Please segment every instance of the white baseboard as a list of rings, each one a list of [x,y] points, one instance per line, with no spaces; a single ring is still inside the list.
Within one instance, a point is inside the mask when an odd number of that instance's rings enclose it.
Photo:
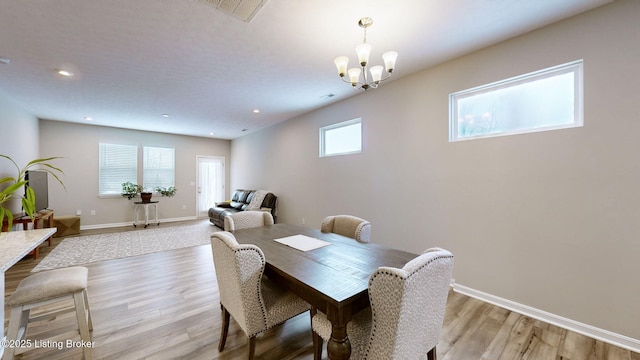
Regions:
[[[632,338],[570,319],[538,309],[506,299],[486,293],[459,284],[453,283],[453,290],[460,293],[495,305],[545,322],[610,344],[636,352],[640,352],[640,340]]]
[[[123,227],[128,226],[132,226],[133,222],[129,221],[130,222],[120,223],[99,224],[93,225],[81,225],[79,229],[83,230],[99,229],[106,228]],[[181,221],[197,220],[198,218],[195,216],[188,216],[190,217],[159,219],[161,224],[165,223]]]

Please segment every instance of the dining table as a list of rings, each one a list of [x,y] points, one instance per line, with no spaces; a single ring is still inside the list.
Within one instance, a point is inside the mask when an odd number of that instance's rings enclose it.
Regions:
[[[231,231],[240,244],[254,244],[262,250],[266,260],[265,275],[271,280],[292,292],[309,303],[313,308],[324,313],[332,325],[331,337],[327,344],[328,357],[332,360],[350,359],[351,349],[346,326],[354,314],[370,306],[368,294],[368,283],[370,275],[379,267],[384,266],[400,268],[418,255],[374,243],[361,243],[351,238],[333,233],[324,233],[317,229],[291,224],[281,223],[267,226]],[[283,243],[283,239],[297,240],[301,237],[305,239],[320,240],[323,246],[304,251]]]

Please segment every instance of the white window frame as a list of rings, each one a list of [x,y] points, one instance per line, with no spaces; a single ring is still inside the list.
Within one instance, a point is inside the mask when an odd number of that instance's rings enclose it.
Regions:
[[[492,83],[457,92],[449,95],[449,142],[469,140],[483,138],[518,134],[578,127],[583,126],[583,60],[577,60],[575,61],[541,70]],[[557,122],[551,125],[532,125],[511,130],[491,131],[483,133],[460,136],[459,125],[464,122],[464,116],[459,113],[459,104],[461,100],[467,100],[474,96],[483,95],[488,93],[558,76],[564,75],[569,73],[573,73],[573,122]]]
[[[362,123],[361,118],[354,119],[326,126],[319,129],[319,157],[327,157],[361,153],[362,149]],[[355,142],[354,150],[333,152],[327,153],[327,143],[328,139],[331,134],[331,131],[338,130],[356,125],[360,125],[359,138],[350,140]]]

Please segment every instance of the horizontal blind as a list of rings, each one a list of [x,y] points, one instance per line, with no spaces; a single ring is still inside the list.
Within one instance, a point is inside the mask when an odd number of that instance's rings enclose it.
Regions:
[[[123,183],[128,182],[137,183],[137,157],[138,147],[135,145],[127,145],[100,143],[99,146],[99,195],[104,195],[121,194]]]
[[[164,187],[166,188],[175,186],[175,148],[145,147],[143,149],[143,185],[146,190],[153,190],[158,187]]]

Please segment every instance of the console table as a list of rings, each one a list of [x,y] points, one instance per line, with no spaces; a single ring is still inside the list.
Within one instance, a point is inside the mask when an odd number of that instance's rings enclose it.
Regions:
[[[57,230],[56,228],[47,228],[45,229],[38,229],[23,231],[16,231],[0,233],[0,268],[2,271],[2,275],[0,278],[0,297],[1,309],[4,309],[5,293],[5,272],[12,266],[25,256],[35,249],[46,240],[51,238]],[[0,312],[0,324],[4,324],[4,310]],[[0,326],[0,339],[4,339],[4,326]],[[0,347],[0,357],[3,352],[3,347]]]
[[[136,227],[139,221],[138,212],[140,206],[144,207],[144,227],[146,228],[149,224],[149,207],[152,206],[154,207],[154,212],[155,216],[153,222],[160,226],[158,218],[158,205],[159,201],[155,201],[143,202],[134,202],[135,206],[134,211],[135,215],[135,219],[132,226]]]

